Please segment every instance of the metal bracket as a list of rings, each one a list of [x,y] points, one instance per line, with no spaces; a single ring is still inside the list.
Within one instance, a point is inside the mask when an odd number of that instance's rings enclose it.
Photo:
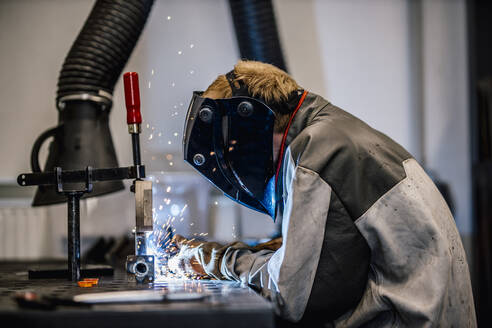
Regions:
[[[127,255],[126,266],[127,272],[132,273],[137,283],[150,283],[154,282],[155,276],[154,256],[150,255]]]
[[[152,181],[137,180],[134,181],[135,187],[135,198],[136,220],[136,232],[139,233],[139,232],[152,231],[153,229],[152,197]]]

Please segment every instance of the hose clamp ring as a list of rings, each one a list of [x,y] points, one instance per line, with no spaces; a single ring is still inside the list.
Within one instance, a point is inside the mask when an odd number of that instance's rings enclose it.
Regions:
[[[65,107],[65,103],[68,101],[76,100],[91,101],[100,104],[102,109],[105,110],[111,108],[112,102],[112,95],[105,91],[99,90],[98,95],[87,93],[74,94],[63,96],[59,98],[57,103],[57,107],[61,112]]]

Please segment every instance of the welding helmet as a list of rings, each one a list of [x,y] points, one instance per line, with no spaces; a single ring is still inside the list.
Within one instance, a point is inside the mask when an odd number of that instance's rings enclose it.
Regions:
[[[186,117],[183,141],[184,160],[190,164],[200,173],[232,200],[255,210],[269,215],[274,219],[276,205],[274,172],[273,165],[273,138],[275,114],[273,110],[263,102],[257,99],[244,95],[223,99],[212,99],[202,97],[203,92],[194,92]]]

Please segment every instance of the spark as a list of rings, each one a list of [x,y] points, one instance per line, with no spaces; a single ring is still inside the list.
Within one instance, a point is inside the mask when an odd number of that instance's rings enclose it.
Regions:
[[[151,70],[151,74],[153,77],[154,73],[154,69]]]
[[[174,136],[177,137],[178,135],[178,133],[176,132],[174,132]]]
[[[162,210],[163,208],[163,206],[161,205],[159,205],[159,210]]]
[[[171,186],[168,186],[166,190],[166,191],[168,194],[171,190]]]
[[[214,204],[217,205],[218,205],[218,201],[215,201]]]
[[[167,16],[167,20],[171,20],[171,16]]]
[[[173,87],[175,87],[175,82],[172,82],[171,85]]]
[[[194,48],[194,44],[190,44],[190,48]]]
[[[170,146],[172,142],[169,140],[168,143]]]
[[[151,87],[151,82],[149,80],[148,85],[149,90]]]
[[[178,51],[178,55],[181,55],[182,53],[182,51]]]
[[[195,71],[194,70],[190,70],[189,74],[190,72],[190,75],[193,75]]]
[[[169,165],[172,166],[173,166],[173,162],[170,162]]]
[[[180,213],[180,215],[181,217],[188,206],[186,203],[181,210]]]
[[[153,138],[153,134],[150,134],[148,140],[152,140]]]
[[[171,222],[174,222],[175,218],[175,216],[179,214],[180,213],[180,209],[178,205],[177,204],[173,204],[171,207],[170,211],[173,216]]]
[[[151,127],[150,126],[148,123],[146,126],[147,129]]]

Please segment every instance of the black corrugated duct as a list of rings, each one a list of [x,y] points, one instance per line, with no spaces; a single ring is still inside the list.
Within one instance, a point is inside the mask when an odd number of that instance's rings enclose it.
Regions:
[[[81,31],[72,46],[66,58],[59,76],[57,99],[69,95],[87,93],[103,96],[107,93],[111,94],[121,72],[133,50],[147,19],[154,0],[98,0],[95,4]]]
[[[255,60],[272,64],[284,70],[287,70],[281,47],[273,7],[271,0],[229,0],[230,7],[241,57],[243,59]]]
[[[51,171],[60,166],[63,170],[78,170],[91,166],[95,168],[119,167],[109,128],[109,115],[112,104],[112,95],[114,87],[135,46],[149,15],[154,0],[98,0],[94,6],[64,61],[58,80],[57,105],[59,114],[58,125],[41,134],[34,144],[31,155],[31,164],[33,172],[41,172],[38,156],[41,145],[50,137],[54,138],[50,145],[48,157],[43,171]],[[33,206],[54,204],[67,201],[65,196],[58,194],[54,187],[39,186],[33,201]],[[113,192],[125,188],[121,181],[95,182],[93,192],[83,197],[91,197]],[[78,186],[63,186],[67,188],[74,188]]]

